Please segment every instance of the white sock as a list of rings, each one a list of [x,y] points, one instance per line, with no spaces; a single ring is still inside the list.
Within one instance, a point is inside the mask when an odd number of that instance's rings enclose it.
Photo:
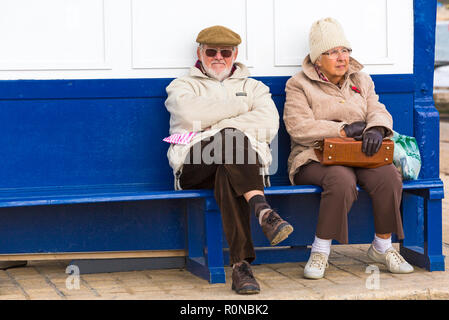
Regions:
[[[328,255],[330,254],[330,249],[332,241],[332,239],[327,240],[325,239],[321,239],[316,236],[315,235],[315,239],[312,245],[311,253],[312,252],[319,252],[324,253]]]
[[[375,249],[382,254],[384,254],[391,246],[392,248],[391,236],[387,239],[378,238],[376,234],[372,243]]]

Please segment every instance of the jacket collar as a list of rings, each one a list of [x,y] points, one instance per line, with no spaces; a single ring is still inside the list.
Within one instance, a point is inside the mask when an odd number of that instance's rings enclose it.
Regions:
[[[315,68],[310,59],[310,55],[307,55],[304,60],[302,65],[302,69],[305,75],[311,80],[325,82],[325,81],[320,78]],[[349,63],[349,67],[348,71],[345,76],[345,79],[354,73],[358,72],[363,69],[364,66],[356,60],[354,58],[350,57]]]
[[[228,79],[233,78],[241,79],[249,77],[250,75],[248,68],[243,64],[238,62],[236,62],[233,67],[233,71],[230,77],[226,78]],[[198,61],[197,64],[190,69],[190,76],[195,77],[203,78],[207,78],[211,79],[207,74],[203,73],[202,68],[203,67],[199,68],[198,65]]]

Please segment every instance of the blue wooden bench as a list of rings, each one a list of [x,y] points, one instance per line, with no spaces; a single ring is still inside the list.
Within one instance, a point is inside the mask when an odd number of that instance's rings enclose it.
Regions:
[[[0,141],[4,151],[0,171],[0,212],[2,219],[0,230],[0,253],[9,258],[26,256],[30,260],[34,255],[43,260],[46,254],[65,254],[71,257],[82,257],[85,253],[114,252],[152,252],[147,256],[171,256],[170,251],[186,257],[187,269],[213,282],[224,282],[224,267],[227,263],[226,244],[222,234],[221,217],[211,190],[193,190],[173,191],[173,177],[166,158],[167,145],[160,140],[167,134],[169,116],[164,107],[165,87],[172,79],[136,80],[21,81],[0,83],[4,95],[0,103]],[[258,248],[256,263],[291,261],[305,261],[309,255],[307,247],[313,240],[321,189],[315,186],[291,186],[288,181],[286,164],[290,148],[288,135],[282,122],[277,141],[276,172],[271,178],[272,187],[266,189],[267,198],[294,227],[295,231],[282,245],[281,249],[270,248],[256,221],[252,221],[254,242]],[[441,199],[443,195],[443,184],[437,175],[404,183],[404,198],[403,205],[406,240],[400,249],[414,263],[432,270],[443,270],[444,262],[441,252]],[[415,127],[413,98],[414,94],[414,75],[395,75],[391,76],[374,76],[377,90],[395,119],[395,130],[412,136]],[[369,243],[374,232],[369,197],[362,191],[349,216],[350,232],[350,243]],[[287,77],[259,78],[270,86],[281,115],[285,98],[284,88]]]
[[[165,88],[172,79],[113,79],[107,80],[80,80],[0,81],[0,144],[2,151],[0,166],[0,260],[83,259],[185,257],[185,265],[189,270],[213,283],[225,281],[224,267],[229,261],[226,241],[223,237],[220,214],[211,190],[193,190],[173,191],[173,176],[166,157],[168,145],[161,140],[168,134],[169,115],[164,106],[166,95]],[[373,75],[378,95],[394,117],[394,129],[401,133],[415,136],[419,142],[423,164],[419,180],[405,182],[402,209],[406,239],[401,243],[401,252],[413,264],[432,270],[444,270],[444,257],[442,253],[442,211],[443,185],[439,177],[439,117],[432,100],[433,50],[431,21],[435,21],[434,13],[422,1],[415,1],[415,38],[420,40],[415,46],[415,68],[413,74]],[[269,263],[290,261],[305,261],[308,257],[308,247],[313,241],[321,189],[315,186],[290,186],[287,176],[287,159],[290,149],[289,138],[282,123],[274,146],[274,173],[271,177],[272,187],[265,189],[269,202],[295,227],[295,232],[277,248],[270,247],[256,220],[252,221],[253,238],[257,251],[256,263]],[[370,243],[374,233],[371,204],[367,194],[361,189],[359,198],[349,213],[349,243]],[[263,77],[259,79],[268,85],[281,116],[285,99],[284,87],[288,77]]]

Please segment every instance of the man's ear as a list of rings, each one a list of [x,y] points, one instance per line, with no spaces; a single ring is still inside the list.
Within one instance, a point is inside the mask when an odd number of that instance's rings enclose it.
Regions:
[[[235,48],[235,53],[234,60],[236,60],[238,53],[238,47]]]
[[[199,45],[197,49],[197,54],[198,60],[202,61],[201,60],[201,56],[200,51],[201,53],[201,48]]]

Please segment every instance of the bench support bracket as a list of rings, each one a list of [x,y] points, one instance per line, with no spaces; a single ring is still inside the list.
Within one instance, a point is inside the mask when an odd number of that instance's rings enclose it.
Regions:
[[[187,241],[188,247],[188,256],[186,260],[186,266],[189,271],[198,276],[207,280],[211,283],[225,283],[225,275],[223,257],[223,240],[221,216],[217,203],[213,197],[208,197],[203,200],[201,205],[188,203],[187,215],[188,223],[188,237]]]
[[[418,244],[409,243],[405,240],[400,249],[401,253],[407,261],[419,267],[425,268],[430,271],[445,271],[445,257],[442,252],[442,202],[441,200],[444,196],[444,188],[429,188],[424,194],[421,192],[410,192],[416,195],[422,196],[424,203],[424,237],[422,245]],[[405,217],[409,212],[404,212]]]

